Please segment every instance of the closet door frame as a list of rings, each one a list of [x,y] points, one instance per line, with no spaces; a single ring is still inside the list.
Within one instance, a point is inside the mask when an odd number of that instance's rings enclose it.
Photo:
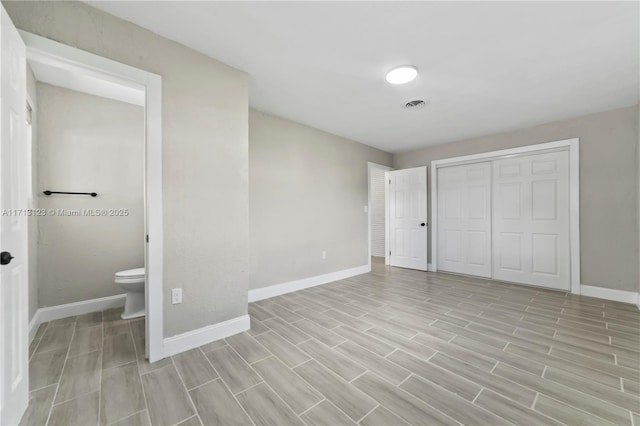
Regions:
[[[569,152],[569,201],[570,233],[569,237],[570,243],[570,291],[574,294],[580,294],[580,235],[579,212],[579,138],[569,139],[520,147],[444,159],[432,161],[430,167],[431,179],[430,183],[431,193],[431,234],[430,238],[431,246],[431,262],[429,270],[436,272],[438,263],[438,193],[437,170],[442,167],[489,161],[504,158],[565,150]]]

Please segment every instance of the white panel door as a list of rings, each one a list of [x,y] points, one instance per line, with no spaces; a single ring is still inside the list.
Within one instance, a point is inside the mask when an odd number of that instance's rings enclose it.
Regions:
[[[0,67],[0,210],[2,214],[0,221],[0,247],[2,251],[0,271],[0,425],[18,424],[28,404],[28,324],[27,235],[27,218],[25,210],[27,206],[29,160],[27,154],[26,125],[26,75],[25,46],[4,8],[2,6],[0,24],[0,42],[1,46]]]
[[[567,151],[557,152],[496,160],[493,165],[493,247],[494,279],[565,290],[570,290],[569,203],[569,157]]]
[[[389,180],[389,229],[390,265],[400,267],[427,271],[427,205],[426,201],[427,189],[427,175],[426,166],[417,168],[407,169],[388,172]]]
[[[438,197],[438,270],[490,278],[492,273],[491,238],[491,162],[478,163],[440,168],[437,173]]]

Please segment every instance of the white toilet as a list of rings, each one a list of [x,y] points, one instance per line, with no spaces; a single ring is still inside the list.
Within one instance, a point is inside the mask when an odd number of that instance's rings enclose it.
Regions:
[[[122,319],[131,319],[145,316],[145,267],[122,271],[115,273],[115,283],[119,284],[126,292],[126,298],[124,311],[121,316]]]

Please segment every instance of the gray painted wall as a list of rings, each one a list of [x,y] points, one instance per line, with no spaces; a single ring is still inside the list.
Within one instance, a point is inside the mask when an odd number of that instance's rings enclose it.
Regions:
[[[50,210],[126,209],[129,214],[121,216],[81,216],[48,215],[38,218],[39,237],[38,248],[38,300],[41,308],[120,294],[124,292],[114,281],[114,272],[144,266],[144,108],[137,106],[39,83],[37,87],[39,119],[38,126],[38,195],[40,208]],[[44,196],[41,191],[48,190],[98,192],[98,198],[62,195]]]
[[[96,54],[158,74],[162,76],[163,106],[162,144],[163,154],[164,278],[164,333],[166,337],[203,327],[246,314],[249,276],[248,167],[248,86],[246,74],[179,44],[79,2],[2,2],[17,27]],[[183,286],[183,304],[170,304],[170,289]]]
[[[394,155],[394,167],[398,169],[427,165],[433,160],[578,137],[580,141],[580,217],[581,239],[581,284],[631,291],[636,291],[639,277],[638,264],[639,253],[638,228],[638,161],[637,157],[638,131],[638,106],[633,106],[510,132],[440,145]]]
[[[249,121],[251,276],[250,288],[255,289],[368,264],[368,215],[363,211],[368,199],[368,161],[386,165],[391,165],[391,155],[365,145],[257,111],[250,110]],[[327,252],[326,261],[321,258],[322,250]]]
[[[37,139],[38,119],[37,96],[36,80],[30,67],[27,64],[27,101],[32,108],[31,119],[31,138],[30,142],[31,152],[31,190],[28,199],[28,208],[33,209],[38,209],[37,186],[37,155]],[[38,218],[35,216],[30,216],[27,221],[28,233],[28,298],[29,310],[28,308],[29,322],[33,318],[39,306],[38,301],[38,276],[37,272],[38,258],[37,248],[38,236]]]

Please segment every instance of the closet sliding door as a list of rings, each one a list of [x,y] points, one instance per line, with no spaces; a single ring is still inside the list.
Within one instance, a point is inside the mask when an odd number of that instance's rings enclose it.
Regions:
[[[438,169],[437,181],[438,187],[438,270],[490,278],[492,273],[491,248],[491,162],[476,163],[456,166],[445,167]]]
[[[556,152],[494,160],[493,167],[493,279],[565,290],[570,290],[570,262],[569,193],[569,151]]]

